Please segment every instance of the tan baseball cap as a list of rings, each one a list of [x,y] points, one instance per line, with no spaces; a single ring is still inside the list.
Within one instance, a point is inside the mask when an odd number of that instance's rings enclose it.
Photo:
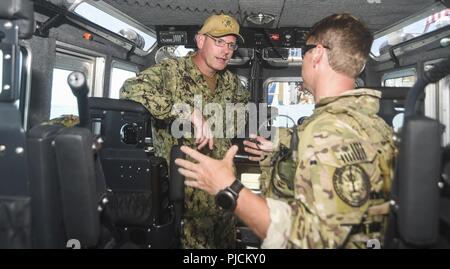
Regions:
[[[204,23],[202,27],[198,33],[203,34],[208,34],[215,37],[220,37],[231,34],[237,36],[241,38],[242,42],[244,42],[243,37],[239,33],[240,26],[236,19],[228,15],[222,14],[218,15],[213,15],[207,18]]]

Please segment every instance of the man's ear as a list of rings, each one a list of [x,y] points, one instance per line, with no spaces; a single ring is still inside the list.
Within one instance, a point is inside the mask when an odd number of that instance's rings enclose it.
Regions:
[[[205,38],[205,35],[201,34],[196,34],[195,38],[198,49],[201,49],[203,47],[205,40],[206,36]]]
[[[327,49],[320,45],[320,47],[316,47],[316,49],[314,49],[312,57],[313,63],[314,65],[318,64],[322,61],[327,60],[328,58],[326,51],[326,50]]]

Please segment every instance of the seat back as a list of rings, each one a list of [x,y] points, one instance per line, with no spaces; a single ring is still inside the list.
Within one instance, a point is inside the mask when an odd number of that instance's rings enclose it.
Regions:
[[[90,248],[96,246],[100,236],[100,222],[99,197],[103,190],[97,190],[93,145],[93,138],[92,134],[88,129],[82,128],[65,128],[55,137],[55,151],[57,166],[60,188],[62,211],[67,239],[75,239],[79,241],[82,247]]]
[[[30,200],[28,186],[27,151],[25,135],[20,114],[14,103],[20,97],[20,69],[19,38],[29,38],[33,32],[34,19],[33,4],[30,0],[5,0],[0,2],[0,59],[1,63],[0,108],[0,170],[2,174],[0,178],[0,248],[25,248],[30,247],[30,228],[31,224],[30,211]]]
[[[140,247],[161,248],[169,248],[174,246],[175,239],[175,231],[173,207],[169,200],[169,183],[168,166],[164,158],[154,156],[151,140],[151,134],[150,115],[146,108],[137,102],[126,100],[117,100],[91,97],[89,101],[93,132],[101,137],[103,141],[99,154],[105,177],[106,186],[112,193],[107,209],[114,222],[123,242],[131,241]]]
[[[31,218],[30,199],[28,186],[27,151],[25,136],[22,126],[19,112],[13,103],[8,103],[0,102],[0,169],[1,173],[0,178],[0,248],[26,248],[30,247],[31,237],[30,238]]]
[[[63,127],[54,125],[38,125],[27,132],[27,144],[29,151],[29,158],[28,163],[30,171],[30,191],[33,202],[31,206],[32,212],[32,248],[64,248],[66,239],[62,213],[59,178],[58,175],[54,140]]]
[[[421,116],[411,116],[404,124],[402,131],[402,139],[399,152],[396,174],[391,199],[398,205],[393,208],[391,221],[395,220],[395,223],[391,223],[387,236],[386,246],[390,248],[432,247],[438,242],[439,232],[439,192],[438,183],[440,178],[441,164],[441,124],[436,120]],[[395,240],[391,238],[395,234]]]
[[[438,120],[427,118],[417,111],[417,104],[424,92],[425,87],[430,83],[435,83],[450,73],[450,58],[447,58],[423,74],[409,91],[405,104],[405,120],[399,137],[400,143],[396,171],[391,192],[391,210],[389,218],[389,223],[385,239],[385,246],[389,248],[429,248],[442,247],[442,240],[449,242],[448,225],[447,221],[447,234],[443,233],[443,219],[447,214],[442,214],[442,208],[443,202],[448,201],[439,187],[446,187],[446,163],[442,163],[443,150],[441,144],[441,138],[443,131],[443,127]],[[446,247],[450,246],[447,242]]]
[[[33,128],[28,132],[27,142],[29,149],[29,165],[31,174],[32,216],[32,247],[37,248],[65,248],[70,239],[76,239],[82,248],[90,248],[99,247],[100,237],[100,230],[101,212],[99,208],[102,196],[106,191],[105,187],[102,187],[101,180],[96,174],[93,145],[93,136],[89,130],[77,127],[71,128],[54,125],[41,125]]]

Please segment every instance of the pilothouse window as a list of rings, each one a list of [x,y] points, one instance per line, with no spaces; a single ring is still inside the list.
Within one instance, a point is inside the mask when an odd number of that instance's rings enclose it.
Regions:
[[[51,104],[50,119],[53,119],[63,115],[78,115],[77,99],[72,93],[70,88],[67,82],[67,78],[74,70],[66,70],[58,68],[54,68],[53,72],[52,95]]]
[[[450,8],[446,8],[441,4],[437,4],[425,12],[405,20],[390,28],[375,35],[375,39],[371,49],[371,54],[376,57],[388,53],[391,47],[398,44],[434,31],[444,27],[450,25]]]
[[[3,80],[2,82],[3,76],[3,60],[0,60],[0,94],[1,94],[3,86]],[[0,48],[0,59],[3,59],[3,52]]]
[[[90,90],[89,96],[101,96],[102,93],[94,90],[97,84],[103,85],[102,84],[99,77],[96,77],[98,63],[97,59],[101,57],[95,57],[58,48],[57,50],[55,65],[53,70],[52,93],[50,115],[50,119],[52,119],[64,115],[78,115],[77,101],[72,92],[67,82],[67,78],[71,72],[76,71],[82,72],[86,77],[87,85]]]
[[[138,72],[138,68],[136,66],[132,66],[121,62],[113,61],[112,65],[110,85],[109,98],[115,99],[119,99],[120,91],[120,89],[125,81],[129,78],[135,77]]]
[[[266,82],[267,103],[269,107],[275,107],[278,111],[279,116],[273,119],[272,127],[292,127],[302,117],[311,115],[314,108],[314,99],[313,95],[303,88],[303,83],[300,79],[288,78],[284,80],[270,81]]]
[[[122,36],[134,42],[138,48],[148,53],[154,46],[156,42],[155,34],[153,32],[111,6],[101,1],[96,1],[94,2],[90,1],[88,2],[82,2],[73,9],[73,12],[106,29]]]

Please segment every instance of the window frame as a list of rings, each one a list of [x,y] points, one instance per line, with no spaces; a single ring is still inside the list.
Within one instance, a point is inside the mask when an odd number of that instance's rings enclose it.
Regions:
[[[32,57],[33,57],[31,48],[29,44],[21,43],[20,45],[20,49],[22,60],[21,59],[22,64],[21,69],[22,69],[21,74],[21,79],[20,83],[21,87],[19,109],[21,113],[23,126],[24,130],[28,130],[28,126],[29,110],[31,94],[31,87]]]
[[[374,33],[374,41],[391,33],[395,32],[436,13],[446,9],[445,5],[439,2],[436,2],[421,12],[412,15],[405,18],[394,24]],[[394,54],[398,56],[408,51],[416,49],[421,47],[434,41],[442,38],[448,35],[448,27],[443,27],[443,28],[432,31],[397,44],[393,45],[394,49]],[[391,58],[390,53],[385,53],[375,56],[372,52],[372,47],[369,54],[371,58],[378,62],[387,60]],[[400,45],[404,43],[404,46]]]
[[[271,106],[268,102],[268,86],[272,83],[276,82],[285,83],[296,82],[303,83],[303,78],[301,77],[268,77],[263,83],[263,100],[266,104],[269,109]],[[297,122],[294,122],[294,124],[297,124]]]
[[[145,56],[150,54],[158,45],[156,31],[153,29],[147,27],[141,23],[122,12],[109,4],[101,0],[77,0],[67,9],[73,14],[80,17],[94,25],[98,28],[103,30],[98,30],[82,22],[75,20],[76,24],[80,24],[86,29],[101,36],[110,41],[123,47],[128,50],[133,49],[134,42],[126,38],[120,34],[110,30],[101,25],[97,24],[85,17],[75,11],[78,6],[84,3],[91,5],[91,6],[100,10],[130,26],[146,34],[155,39],[155,42],[146,50],[141,49],[136,47],[134,49],[134,53],[140,56]],[[119,36],[130,42],[128,45],[116,37]],[[69,20],[74,20],[74,19],[68,17]],[[113,35],[107,34],[112,33]]]
[[[263,83],[263,99],[268,106],[268,86],[270,83],[277,82],[299,82],[303,83],[303,79],[300,77],[268,77]]]
[[[385,81],[389,79],[394,79],[411,76],[415,76],[417,81],[417,79],[418,75],[415,67],[406,67],[408,68],[404,68],[397,70],[395,70],[384,73],[381,79],[381,84],[384,88],[385,84]]]
[[[436,119],[445,126],[443,135],[442,136],[442,146],[447,146],[450,142],[450,116],[448,111],[450,111],[450,75],[448,75],[435,83],[428,84],[425,89],[425,96],[424,107],[425,116]],[[423,70],[425,71],[429,70],[432,66],[445,59],[446,58],[439,58],[431,60],[425,62],[423,66]]]
[[[111,96],[112,92],[113,72],[114,68],[121,69],[126,71],[135,72],[136,74],[136,76],[139,72],[139,68],[137,65],[129,63],[115,59],[114,58],[111,62],[110,75],[108,93],[108,98],[112,98]]]
[[[381,78],[381,84],[384,88],[386,80],[391,79],[403,78],[404,77],[413,76],[415,77],[417,82],[418,75],[417,68],[415,67],[405,67],[405,68],[394,70],[384,73],[382,77]],[[391,123],[390,124],[395,131],[396,131],[400,130],[404,123],[404,113],[405,111],[404,107],[394,107],[394,111],[398,112],[393,118]],[[402,124],[396,129],[394,125],[395,118],[402,113]],[[398,102],[394,99],[394,103]],[[402,87],[409,87],[407,86],[399,86]]]
[[[88,96],[103,97],[104,85],[105,65],[106,55],[93,52],[89,50],[69,44],[58,41],[56,43],[55,61],[52,70],[57,69],[72,71],[79,71],[85,73],[89,91]],[[50,104],[49,113],[49,117],[52,118],[51,111],[52,111],[53,93],[53,77],[52,79],[52,84]]]

